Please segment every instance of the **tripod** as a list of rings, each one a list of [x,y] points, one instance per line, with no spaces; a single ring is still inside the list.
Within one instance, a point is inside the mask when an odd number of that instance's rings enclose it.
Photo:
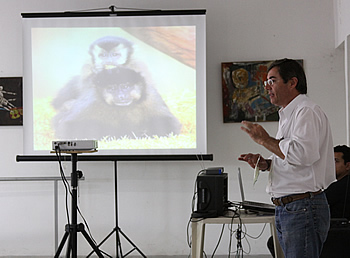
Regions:
[[[113,229],[101,242],[97,247],[100,247],[103,243],[107,241],[109,237],[116,233],[116,257],[119,258],[123,258],[125,257],[134,251],[138,251],[141,256],[145,258],[146,258],[146,255],[142,253],[142,252],[126,235],[120,228],[118,224],[118,192],[117,171],[117,162],[115,159],[114,164],[114,169],[115,197],[115,207],[116,225]],[[120,233],[125,239],[133,248],[125,254],[123,254],[121,244],[120,237]],[[88,257],[92,256],[93,251],[87,256]]]
[[[78,181],[79,177],[77,169],[77,153],[72,151],[71,155],[72,169],[71,177],[72,195],[71,208],[72,206],[71,215],[71,224],[66,224],[65,229],[65,233],[58,248],[54,257],[58,258],[69,236],[67,251],[67,256],[65,257],[70,257],[70,252],[73,258],[77,258],[77,234],[78,232],[82,233],[85,238],[90,245],[98,256],[103,258],[104,257],[99,249],[92,240],[86,232],[82,223],[77,224],[77,193]],[[81,178],[81,173],[80,176]]]
[[[173,161],[178,160],[184,161],[185,160],[194,160],[198,161],[213,160],[213,154],[209,154],[205,155],[201,154],[195,154],[193,155],[99,155],[84,155],[80,157],[80,161],[115,161],[115,199],[116,221],[116,226],[113,230],[98,247],[110,237],[113,233],[117,233],[117,257],[120,257],[119,253],[121,253],[120,238],[119,233],[126,237],[121,231],[118,225],[117,183],[117,160],[122,161],[162,161],[169,160]],[[16,155],[16,162],[41,161],[57,161],[57,157],[51,155],[47,155],[41,156],[37,155],[31,156],[33,155]],[[58,257],[59,253],[62,249],[65,241],[69,234],[65,233],[65,239],[63,239],[58,254],[54,257]],[[146,257],[139,249],[135,249],[144,257]],[[64,160],[69,160],[70,156],[66,156]],[[99,249],[96,246],[97,254]],[[132,243],[127,237],[126,239],[131,243]],[[121,257],[125,257],[127,255],[122,255]],[[72,171],[76,171],[75,167]],[[73,185],[77,185],[76,181]],[[91,245],[95,249],[95,245]],[[76,213],[74,214],[75,218],[76,218]],[[75,228],[75,235],[77,231]],[[73,211],[77,211],[73,209]],[[76,219],[75,224],[76,226]]]

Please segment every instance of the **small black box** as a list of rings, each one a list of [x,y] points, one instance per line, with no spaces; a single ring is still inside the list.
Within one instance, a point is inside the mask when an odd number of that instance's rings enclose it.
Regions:
[[[206,169],[205,168],[205,173],[208,175],[216,175],[223,174],[224,172],[224,168],[222,167],[211,167]]]
[[[201,214],[205,217],[214,217],[218,216],[223,215],[228,208],[228,173],[223,173],[221,174],[212,175],[210,174],[204,174],[197,176],[197,192],[198,196],[197,201],[197,209],[196,213]]]

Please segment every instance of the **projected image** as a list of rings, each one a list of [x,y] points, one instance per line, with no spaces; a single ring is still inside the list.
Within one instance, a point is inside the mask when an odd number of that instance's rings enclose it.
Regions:
[[[91,76],[85,86],[83,90],[76,89],[75,95],[67,95],[76,84],[71,87],[70,83],[60,92],[52,102],[58,111],[53,120],[53,128],[55,132],[55,136],[60,139],[74,138],[99,139],[113,139],[124,138],[135,139],[164,136],[167,137],[174,135],[180,134],[182,126],[178,119],[172,114],[160,95],[153,86],[147,83],[140,73],[128,68],[121,67],[107,70],[103,70]]]
[[[32,73],[33,95],[33,120],[34,148],[38,150],[50,149],[52,140],[75,139],[99,139],[99,149],[196,149],[196,72],[195,61],[196,43],[194,26],[173,27],[119,28],[32,28]]]

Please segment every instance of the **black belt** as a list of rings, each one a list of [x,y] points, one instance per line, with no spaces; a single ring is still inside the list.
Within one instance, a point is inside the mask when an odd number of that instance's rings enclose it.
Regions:
[[[280,206],[283,204],[287,204],[297,200],[305,199],[306,198],[310,198],[323,192],[321,191],[323,190],[318,190],[320,191],[312,192],[308,192],[300,194],[296,194],[287,196],[280,198],[271,198],[271,200],[276,206]]]

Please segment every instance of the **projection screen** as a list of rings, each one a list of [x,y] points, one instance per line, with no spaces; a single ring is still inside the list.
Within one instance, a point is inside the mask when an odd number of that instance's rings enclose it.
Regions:
[[[24,66],[23,77],[24,115],[23,119],[24,137],[24,154],[47,154],[52,148],[51,143],[55,140],[98,140],[98,154],[130,155],[135,154],[207,154],[206,111],[206,53],[205,10],[187,10],[183,11],[122,12],[112,13],[32,13],[22,14]]]

